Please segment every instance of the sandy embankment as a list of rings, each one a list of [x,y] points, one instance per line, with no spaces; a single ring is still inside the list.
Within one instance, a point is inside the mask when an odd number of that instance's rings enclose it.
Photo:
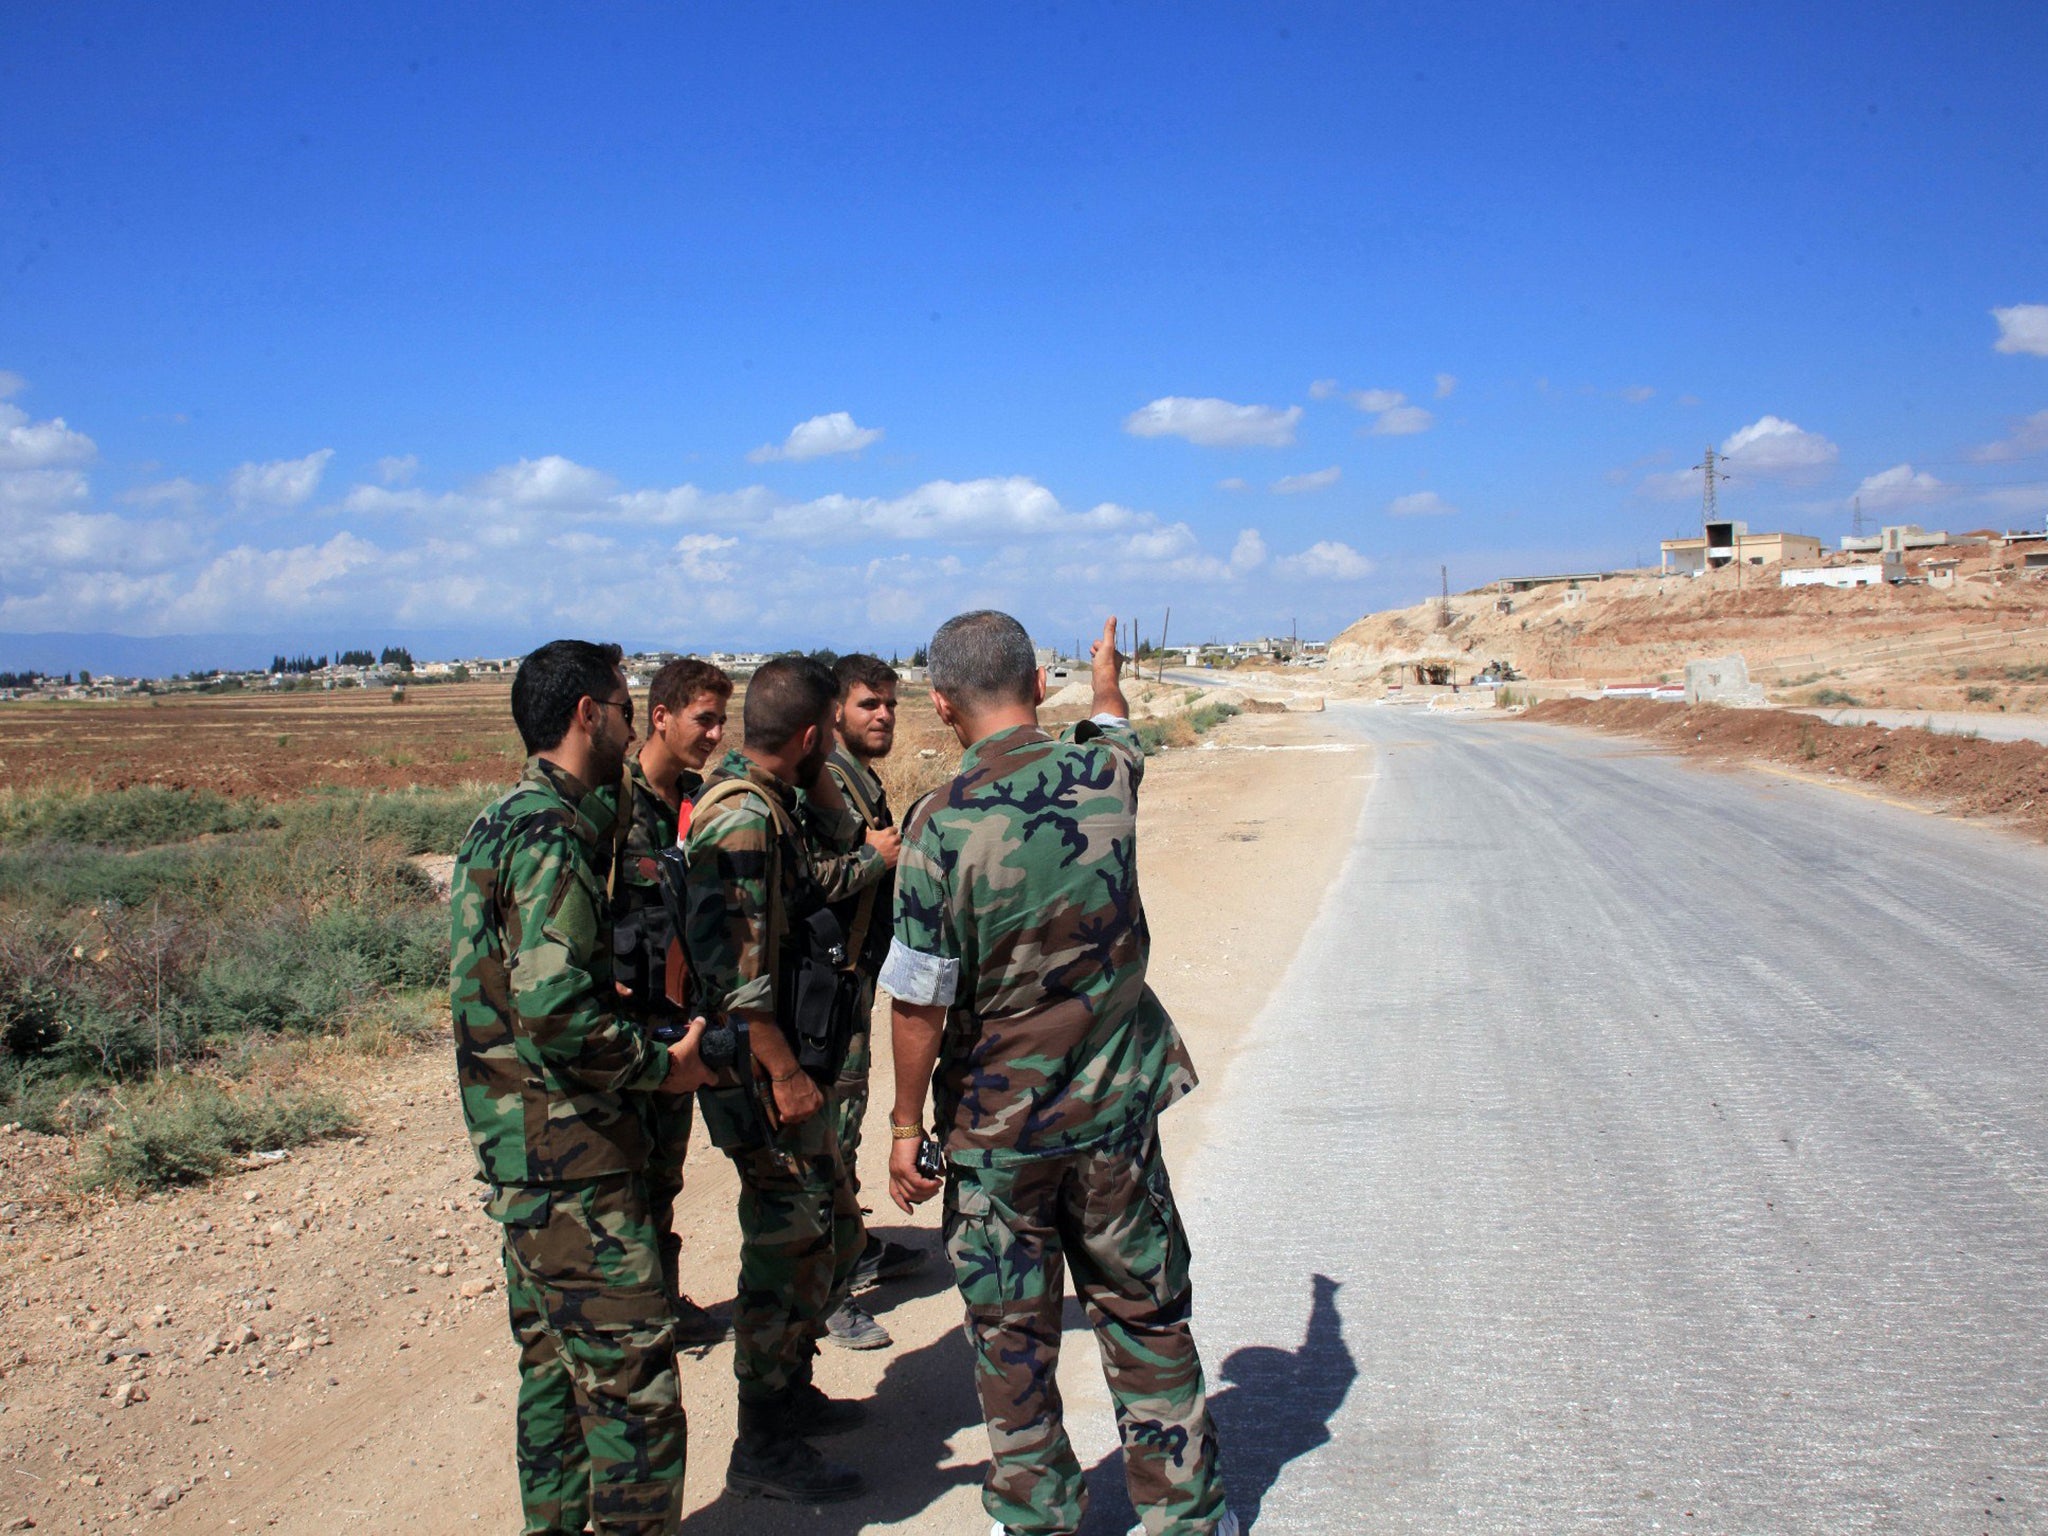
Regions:
[[[498,1281],[495,1232],[479,1213],[446,1053],[432,1051],[352,1069],[366,1133],[361,1143],[307,1147],[279,1164],[155,1201],[67,1209],[44,1194],[15,1214],[0,1252],[0,1397],[0,1529],[256,1531],[328,1536],[353,1530],[506,1531],[518,1525],[510,1446],[514,1364]],[[1228,747],[1334,741],[1324,717],[1267,715],[1232,720],[1209,738],[1227,750],[1168,753],[1150,765],[1141,827],[1145,893],[1154,936],[1153,984],[1184,1026],[1208,1086],[1166,1120],[1169,1149],[1185,1160],[1250,1021],[1285,967],[1347,847],[1369,768],[1361,752],[1247,752]],[[833,1445],[871,1477],[865,1498],[820,1514],[720,1498],[733,1414],[729,1345],[685,1359],[682,1385],[694,1426],[686,1529],[693,1533],[977,1530],[979,1464],[985,1451],[950,1283],[936,1262],[925,1276],[868,1298],[897,1339],[894,1349],[859,1355],[827,1348],[819,1378],[833,1392],[872,1400],[872,1423]],[[703,1300],[730,1298],[734,1265],[733,1180],[722,1157],[700,1147],[684,1202],[689,1287]],[[886,1202],[879,1107],[862,1156],[879,1227],[930,1244],[935,1209],[908,1223]],[[18,1135],[0,1139],[0,1156],[17,1191],[31,1165],[61,1175],[63,1144]],[[1065,1360],[1078,1415],[1100,1396],[1093,1347],[1075,1338]]]

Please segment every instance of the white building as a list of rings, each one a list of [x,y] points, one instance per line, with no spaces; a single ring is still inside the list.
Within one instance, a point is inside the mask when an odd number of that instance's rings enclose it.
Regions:
[[[1878,565],[1858,565],[1852,566],[1786,569],[1781,571],[1781,585],[1786,587],[1823,586],[1834,588],[1850,588],[1882,585],[1884,580],[1883,567]]]

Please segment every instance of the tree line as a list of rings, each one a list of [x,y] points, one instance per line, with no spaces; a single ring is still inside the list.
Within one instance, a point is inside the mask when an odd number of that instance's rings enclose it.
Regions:
[[[380,665],[393,666],[404,672],[414,671],[415,662],[408,648],[401,646],[388,646],[374,654],[368,649],[341,650],[335,654],[332,664],[339,667],[367,668]],[[328,655],[314,656],[310,654],[291,656],[277,654],[268,669],[272,674],[303,675],[326,669],[330,665]]]

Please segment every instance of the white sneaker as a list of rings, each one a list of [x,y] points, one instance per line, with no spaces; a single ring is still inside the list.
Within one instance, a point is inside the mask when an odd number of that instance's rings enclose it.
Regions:
[[[1242,1536],[1242,1527],[1235,1513],[1227,1509],[1215,1528],[1215,1536]],[[1131,1528],[1129,1536],[1146,1536],[1145,1527],[1141,1523]],[[1005,1529],[999,1525],[992,1531],[991,1536],[1005,1536]]]

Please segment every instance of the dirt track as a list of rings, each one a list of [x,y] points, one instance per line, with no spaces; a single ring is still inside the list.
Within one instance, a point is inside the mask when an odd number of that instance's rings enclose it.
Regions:
[[[518,1524],[511,1468],[512,1349],[505,1326],[494,1231],[480,1214],[444,1051],[351,1067],[365,1135],[359,1144],[318,1145],[210,1187],[136,1204],[76,1204],[33,1189],[65,1173],[70,1152],[54,1139],[0,1134],[0,1287],[0,1446],[0,1529],[25,1518],[39,1531],[147,1528],[180,1531],[511,1530]],[[1155,940],[1153,983],[1181,1022],[1211,1085],[1228,1072],[1240,1032],[1275,983],[1345,850],[1368,762],[1355,752],[1230,751],[1235,747],[1321,744],[1333,735],[1319,717],[1259,716],[1231,721],[1211,738],[1225,750],[1170,753],[1151,765],[1144,804],[1145,889]],[[898,1344],[868,1356],[827,1349],[820,1378],[833,1392],[872,1399],[874,1423],[835,1447],[864,1466],[873,1485],[867,1498],[821,1516],[718,1498],[732,1419],[729,1345],[685,1360],[683,1386],[694,1424],[688,1531],[978,1530],[978,1465],[984,1453],[953,1292],[936,1264],[926,1276],[871,1297]],[[681,1216],[693,1234],[685,1282],[701,1300],[729,1299],[735,1262],[732,1178],[722,1158],[699,1146]],[[870,1134],[863,1159],[880,1229],[905,1227],[881,1190],[886,1140]],[[1167,1118],[1168,1148],[1183,1155],[1201,1136],[1210,1091]],[[1073,1339],[1067,1372],[1095,1372],[1094,1350]],[[934,1217],[922,1215],[910,1237],[929,1244]]]

